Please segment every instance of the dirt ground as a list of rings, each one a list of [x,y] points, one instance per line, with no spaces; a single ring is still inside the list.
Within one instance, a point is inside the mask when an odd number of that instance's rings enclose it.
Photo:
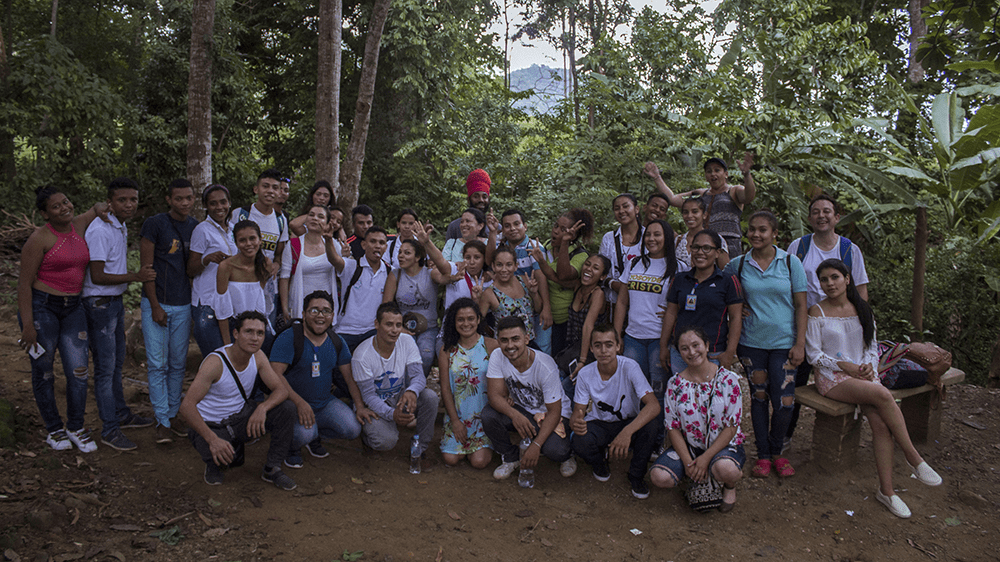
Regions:
[[[514,479],[497,483],[491,476],[493,466],[480,472],[465,464],[449,469],[440,463],[421,475],[408,474],[407,431],[394,451],[383,454],[363,454],[360,441],[327,443],[331,456],[323,460],[307,457],[304,469],[286,469],[300,486],[293,492],[283,492],[259,479],[267,441],[248,447],[246,466],[226,472],[225,484],[211,488],[202,480],[203,464],[185,438],[168,445],[155,445],[151,428],[126,431],[140,449],[122,453],[103,445],[91,454],[49,451],[31,390],[29,358],[15,344],[18,334],[13,306],[0,307],[0,397],[12,403],[23,440],[16,448],[0,449],[0,550],[5,560],[148,560],[152,561],[353,560],[672,560],[745,559],[863,561],[890,560],[999,560],[1000,444],[1000,392],[966,385],[952,386],[945,404],[941,441],[920,451],[944,478],[944,485],[931,489],[907,477],[903,456],[896,451],[895,487],[914,513],[910,520],[898,520],[873,498],[877,485],[869,432],[863,433],[858,465],[834,471],[810,461],[811,411],[805,410],[789,457],[799,473],[788,480],[747,478],[739,485],[737,509],[728,514],[691,512],[679,491],[654,489],[646,501],[635,500],[629,492],[624,463],[612,464],[613,479],[603,484],[595,480],[584,463],[573,478],[561,478],[556,464],[542,460],[534,489],[520,489]],[[149,414],[144,370],[131,360],[125,372],[127,393],[136,410]],[[87,406],[87,426],[99,437],[99,421],[92,394]],[[748,410],[743,427],[749,438],[747,456],[754,458]],[[64,396],[64,382],[58,382],[57,395]]]

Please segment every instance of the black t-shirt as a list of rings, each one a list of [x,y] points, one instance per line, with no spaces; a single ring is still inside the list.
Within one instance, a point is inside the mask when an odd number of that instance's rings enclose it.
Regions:
[[[199,221],[189,216],[183,221],[176,221],[167,213],[161,213],[147,219],[143,224],[140,235],[154,244],[154,254],[153,267],[156,272],[155,287],[157,300],[161,304],[176,306],[191,304],[191,291],[190,280],[185,271],[192,233]]]

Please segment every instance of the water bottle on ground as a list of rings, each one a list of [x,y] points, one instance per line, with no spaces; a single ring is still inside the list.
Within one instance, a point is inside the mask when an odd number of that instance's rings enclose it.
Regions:
[[[410,467],[409,472],[412,474],[420,474],[421,470],[420,461],[421,459],[419,439],[419,435],[415,434],[412,439],[410,450]]]
[[[519,471],[518,482],[519,486],[526,488],[533,488],[534,484],[534,470],[524,468],[523,464]],[[529,446],[531,445],[531,439],[526,438],[521,441],[519,445],[522,459]]]

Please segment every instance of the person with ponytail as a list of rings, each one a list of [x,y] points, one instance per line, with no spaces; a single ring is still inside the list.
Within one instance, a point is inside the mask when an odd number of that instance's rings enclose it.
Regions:
[[[32,390],[47,433],[46,443],[56,451],[69,450],[75,445],[83,452],[91,452],[97,448],[88,430],[83,427],[88,384],[87,327],[85,311],[81,303],[81,294],[90,256],[83,234],[98,212],[98,205],[82,215],[74,216],[74,205],[57,187],[45,186],[36,190],[36,207],[47,222],[32,233],[22,249],[17,293],[18,301],[18,319],[22,332],[17,344],[31,356]],[[56,349],[60,354],[66,379],[67,421],[65,426],[58,410],[53,372]],[[101,213],[106,213],[107,205],[102,203]]]
[[[270,264],[262,249],[261,232],[255,221],[243,220],[236,223],[232,229],[238,253],[220,262],[216,278],[217,306],[216,310],[219,321],[220,330],[224,345],[230,344],[232,340],[228,321],[242,312],[253,310],[265,314],[266,306],[264,286],[270,276]],[[268,354],[274,337],[273,326],[267,325],[264,348]]]
[[[879,358],[875,324],[871,307],[859,292],[845,263],[835,258],[822,261],[815,271],[826,298],[810,308],[806,338],[806,352],[815,372],[817,389],[823,396],[843,402],[858,404],[871,427],[874,453],[880,486],[874,497],[899,518],[910,518],[910,510],[894,491],[892,481],[894,440],[901,448],[913,477],[928,486],[939,486],[943,480],[923,459],[912,444],[900,409],[891,392],[881,384],[877,376]]]

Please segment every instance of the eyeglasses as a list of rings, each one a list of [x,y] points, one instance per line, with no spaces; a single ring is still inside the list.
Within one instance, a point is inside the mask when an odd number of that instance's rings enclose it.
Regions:
[[[708,245],[692,245],[689,247],[691,252],[696,252],[707,253],[711,251],[718,250],[718,248],[714,246]]]
[[[322,315],[325,316],[330,316],[333,314],[333,310],[330,308],[321,308],[313,307],[308,309],[309,314],[316,316]]]

